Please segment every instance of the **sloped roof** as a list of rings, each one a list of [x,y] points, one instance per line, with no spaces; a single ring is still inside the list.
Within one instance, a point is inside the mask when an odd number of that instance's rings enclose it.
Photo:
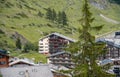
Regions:
[[[73,39],[65,36],[61,34],[54,32],[56,33],[52,33],[40,39],[40,40],[48,37],[52,35],[55,35],[68,40],[72,42],[73,42],[77,41]]]
[[[100,64],[101,65],[105,65],[109,63],[110,63],[114,62],[110,59],[105,59],[101,61]]]
[[[60,65],[49,64],[49,66],[52,72],[53,71],[64,70],[68,70],[70,69],[64,66]]]
[[[53,77],[52,71],[51,73],[49,66],[48,68],[48,65],[38,65],[40,66],[36,66],[22,67],[24,68],[18,67],[13,67],[5,68],[1,68],[0,70],[2,77],[26,77],[26,75],[29,77]]]
[[[8,56],[8,54],[6,50],[4,50],[0,49],[0,53],[1,55],[5,55]]]
[[[27,60],[21,59],[17,59],[19,60],[16,60],[10,63],[9,66],[16,65],[14,64],[20,63],[21,63],[21,62],[26,64],[33,65],[34,67],[35,64],[34,63]]]
[[[101,39],[97,39],[96,42],[104,42],[108,44],[109,45],[120,48],[120,39],[115,39],[117,38],[111,39],[99,38]]]
[[[47,57],[52,57],[58,55],[65,54],[63,53],[71,54],[69,52],[61,51],[63,52],[59,52],[52,54],[49,56]]]
[[[7,51],[5,50],[0,49],[0,53],[7,54]]]

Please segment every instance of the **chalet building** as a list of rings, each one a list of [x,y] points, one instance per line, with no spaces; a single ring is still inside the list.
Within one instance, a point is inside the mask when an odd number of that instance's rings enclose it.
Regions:
[[[71,68],[75,65],[74,64],[71,59],[71,55],[67,52],[63,52],[65,51],[61,52],[58,52],[54,54],[52,54],[46,58],[48,58],[48,64],[52,64],[60,67],[65,66],[63,67]]]
[[[74,42],[76,41],[72,39],[58,33],[54,33],[50,34],[44,37],[39,40],[39,53],[47,54],[50,53],[51,54],[63,51],[66,46],[67,45],[72,42]]]
[[[0,68],[7,67],[9,66],[9,58],[8,54],[6,50],[0,50]]]
[[[105,42],[106,44],[107,51],[106,54],[102,55],[102,57],[100,57],[100,60],[107,59],[116,59],[120,58],[120,32],[115,32],[115,33],[114,37],[106,38],[101,38],[97,39],[97,42]]]
[[[14,61],[9,63],[9,67],[22,67],[33,66],[38,65],[34,63],[34,62],[27,59],[18,59]]]

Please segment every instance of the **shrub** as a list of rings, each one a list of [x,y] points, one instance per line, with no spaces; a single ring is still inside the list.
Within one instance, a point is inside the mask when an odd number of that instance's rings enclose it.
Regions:
[[[0,29],[0,34],[5,34],[5,32],[4,31]]]

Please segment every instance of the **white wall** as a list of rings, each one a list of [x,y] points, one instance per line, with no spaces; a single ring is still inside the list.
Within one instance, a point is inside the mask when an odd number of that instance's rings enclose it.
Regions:
[[[49,53],[49,38],[45,38],[41,40],[39,42],[39,53]]]

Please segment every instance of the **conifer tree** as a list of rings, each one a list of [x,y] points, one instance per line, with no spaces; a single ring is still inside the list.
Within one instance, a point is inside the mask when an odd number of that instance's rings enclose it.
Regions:
[[[61,19],[62,21],[62,14],[59,10],[58,14],[57,19],[58,24],[61,24],[62,23]]]
[[[65,12],[63,10],[62,15],[62,23],[63,25],[67,25],[67,17]]]
[[[90,24],[93,22],[94,18],[92,18],[92,15],[90,11],[89,10],[88,1],[86,0],[84,0],[84,4],[82,10],[82,12],[83,16],[82,14],[81,24],[82,28],[79,28],[79,35],[78,42],[74,43],[72,43],[72,44],[68,46],[68,51],[70,51],[72,55],[72,58],[75,64],[75,67],[71,70],[68,71],[71,72],[72,77],[114,77],[114,76],[109,74],[101,69],[100,65],[99,67],[96,61],[97,60],[99,55],[104,53],[105,51],[105,45],[104,43],[96,42],[95,41],[95,35],[94,37],[91,33],[91,30],[99,30],[103,27],[101,26],[99,26],[95,27]]]
[[[22,48],[22,44],[20,38],[17,38],[16,42],[16,46],[19,50],[20,49]]]
[[[53,8],[52,10],[49,8],[47,9],[46,18],[54,22],[55,20],[56,22],[57,18],[56,12]]]
[[[63,11],[61,12],[59,11],[57,20],[58,24],[64,25],[68,25],[67,22],[67,17],[65,12]]]
[[[56,21],[57,17],[56,14],[56,12],[53,8],[52,13],[52,21]]]
[[[38,15],[38,16],[43,17],[43,15],[39,10]]]
[[[28,53],[31,49],[32,51],[32,47],[33,47],[31,43],[29,42],[25,43],[25,44],[23,48],[23,52],[26,53]]]
[[[52,20],[52,10],[49,8],[48,7],[46,14],[46,18],[50,20]]]

